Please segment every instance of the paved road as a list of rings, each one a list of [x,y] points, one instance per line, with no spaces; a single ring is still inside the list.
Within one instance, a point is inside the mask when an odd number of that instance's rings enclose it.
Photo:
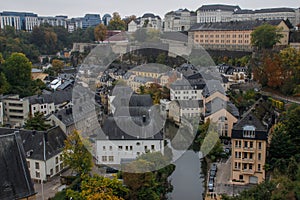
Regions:
[[[271,96],[271,97],[287,102],[285,101],[293,103],[300,104],[300,99],[298,98],[292,97],[288,97],[283,95],[277,94],[270,92],[266,91],[262,91],[260,92],[262,95]]]
[[[34,183],[34,187],[36,192],[37,192],[36,199],[39,200],[47,200],[49,199],[47,198],[54,197],[58,190],[61,186],[60,180],[60,176],[59,175],[54,177],[49,181],[47,182],[42,184],[40,183]],[[69,175],[71,174],[71,170],[68,170],[64,172],[63,171],[62,175]]]

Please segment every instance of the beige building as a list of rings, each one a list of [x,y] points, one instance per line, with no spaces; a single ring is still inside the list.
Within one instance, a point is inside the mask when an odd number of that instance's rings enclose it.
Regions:
[[[232,133],[232,158],[231,175],[231,179],[233,183],[256,184],[263,182],[265,179],[265,172],[264,168],[266,159],[266,151],[267,145],[268,131],[267,127],[261,122],[253,111],[249,111],[234,127]]]
[[[5,125],[8,125],[12,127],[13,128],[18,127],[20,128],[24,126],[25,122],[29,116],[30,112],[29,107],[29,101],[30,100],[26,99],[19,98],[19,95],[10,95],[2,98],[3,105],[4,111],[3,121]]]
[[[277,27],[281,29],[280,33],[284,36],[283,37],[278,45],[288,45],[289,39],[289,35],[290,29],[284,20],[257,20],[253,21],[234,21],[228,22],[206,23],[197,23],[191,28],[189,32],[189,36],[195,44],[200,44],[206,49],[227,50],[248,51],[252,51],[251,38],[251,34],[255,28],[266,23],[270,24]]]

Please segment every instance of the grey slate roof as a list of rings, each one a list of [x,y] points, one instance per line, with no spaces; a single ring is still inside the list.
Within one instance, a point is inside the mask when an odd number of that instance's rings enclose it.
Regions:
[[[21,130],[4,128],[0,128],[0,136],[3,135],[12,133],[15,131],[19,131],[19,132],[26,155],[26,159],[27,158],[38,160],[47,160],[61,152],[64,146],[64,141],[66,138],[66,136],[60,127],[55,127],[46,131]],[[44,141],[46,141],[46,143],[45,150],[46,148],[45,154],[44,153]],[[44,159],[44,154],[46,157]]]
[[[0,160],[1,158],[0,167],[0,199],[3,200],[19,199],[28,197],[34,195],[35,193],[26,161],[24,149],[22,145],[22,141],[19,133],[14,133],[14,131],[9,132],[11,133],[0,134]]]
[[[222,94],[226,95],[223,86],[222,86],[220,81],[216,80],[207,80],[206,83],[206,85],[203,91],[203,96],[206,97],[210,96],[211,95],[216,92],[220,92]]]
[[[130,120],[134,121],[134,123],[140,127],[141,126],[145,125],[150,126],[149,129],[155,130],[156,128],[156,124],[154,119],[150,123],[148,116],[145,123],[142,121],[142,117],[118,117],[112,118],[114,117],[110,117],[106,119],[102,128],[103,131],[110,141],[111,140],[159,140],[163,140],[163,131],[161,130],[157,133],[152,136],[152,132],[143,131],[143,129],[141,128],[137,128],[137,126],[133,126],[129,122]],[[126,131],[120,128],[120,124],[122,128],[123,127],[126,127]],[[132,135],[130,134],[126,134],[128,133],[132,133]],[[115,120],[117,120],[117,124],[116,122]]]
[[[72,100],[72,89],[70,88],[66,90],[55,91],[52,93],[47,93],[40,95],[36,95],[28,97],[30,104],[37,104],[50,103],[54,102],[55,105],[61,104],[65,102],[68,102]]]
[[[206,23],[197,23],[193,25],[190,29],[190,31],[222,31],[226,30],[230,31],[243,30],[253,30],[257,27],[264,24],[269,24],[275,26],[279,25],[281,21],[285,21],[281,19],[277,19],[279,20],[259,20],[239,21],[224,22]]]
[[[238,109],[233,103],[229,101],[224,101],[223,99],[216,97],[218,98],[213,99],[213,100],[206,104],[206,113],[205,115],[207,116],[219,111],[220,110],[224,108],[225,109],[235,117],[237,118],[239,117],[239,113]]]
[[[171,70],[170,68],[166,66],[161,64],[149,63],[150,64],[146,64],[135,67],[129,71],[138,71],[142,72],[159,73],[163,73],[167,72]]]
[[[240,10],[240,7],[238,6],[229,5],[217,4],[212,4],[210,5],[202,5],[198,10],[202,11],[213,10],[231,11],[238,10],[236,9]]]

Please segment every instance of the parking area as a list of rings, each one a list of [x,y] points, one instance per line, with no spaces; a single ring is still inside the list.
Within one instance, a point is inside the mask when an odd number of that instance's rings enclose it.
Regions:
[[[244,190],[251,188],[253,185],[240,185],[234,184],[230,181],[231,173],[231,157],[227,158],[229,159],[222,159],[218,162],[216,163],[212,163],[209,169],[210,169],[209,173],[208,176],[208,184],[207,182],[208,189],[207,198],[205,199],[220,199],[220,195],[222,194],[226,194],[230,196],[234,196],[238,194]],[[211,187],[212,182],[210,182],[210,177],[212,178],[213,173],[210,172],[212,169],[216,168],[214,166],[217,168],[215,177],[213,180],[213,187]]]

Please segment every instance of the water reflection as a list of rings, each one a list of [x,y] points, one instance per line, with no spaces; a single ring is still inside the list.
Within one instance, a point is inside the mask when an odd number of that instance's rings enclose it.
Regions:
[[[200,178],[201,172],[201,164],[199,158],[199,153],[196,153],[192,151],[187,151],[183,153],[183,155],[174,163],[176,166],[176,168],[172,175],[169,178],[169,179],[174,188],[172,192],[168,195],[168,199],[173,200],[180,200],[184,199],[193,200],[197,200],[202,199],[203,187],[203,180],[204,179]]]

